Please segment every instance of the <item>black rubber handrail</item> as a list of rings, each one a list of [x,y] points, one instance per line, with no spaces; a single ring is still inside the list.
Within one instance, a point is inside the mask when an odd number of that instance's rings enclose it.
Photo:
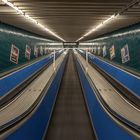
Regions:
[[[139,73],[134,69],[129,68],[131,67],[125,66],[127,67],[121,66],[121,65],[116,63],[112,61],[110,61],[101,57],[102,56],[98,56],[96,55],[91,53],[91,54],[96,56],[97,58],[101,59],[101,60],[111,64],[112,65],[119,68],[120,69],[121,69],[127,72],[132,74],[133,75],[138,76],[136,77],[140,77],[140,73]]]
[[[0,78],[4,78],[3,77],[8,75],[21,69],[23,69],[23,68],[28,66],[39,61],[47,56],[49,56],[49,54],[44,56],[43,56],[32,60],[25,63],[21,64],[20,65],[9,70],[4,72],[0,73]]]
[[[100,94],[94,83],[92,81],[89,75],[87,74],[86,73],[86,77],[90,84],[90,85],[95,93],[98,99],[98,100],[103,106],[106,110],[104,111],[107,111],[107,115],[109,113],[111,117],[112,117],[114,118],[124,126],[130,130],[132,134],[136,136],[137,138],[139,135],[140,131],[140,127],[138,125],[134,124],[126,119],[122,117],[111,109],[108,105],[104,100]],[[80,64],[82,69],[84,70],[84,73],[86,71],[84,67]]]
[[[51,84],[59,68],[55,70],[57,71],[52,75],[50,79],[44,88],[42,92],[35,102],[34,102],[30,108],[21,115],[17,117],[11,121],[7,123],[2,126],[0,126],[0,135],[4,133],[17,125],[25,119],[33,112],[35,111],[35,110],[40,104],[42,100],[45,96],[47,94],[46,90],[47,91]],[[62,63],[65,63],[66,61],[66,59],[64,59]]]
[[[140,109],[140,98],[134,94],[128,89],[125,87],[119,82],[112,77],[98,66],[92,62],[93,61],[89,59],[89,63],[104,77],[118,92],[129,102],[135,106],[136,108]],[[85,58],[85,55],[83,55],[80,53],[81,56]]]
[[[36,72],[30,77],[29,77],[16,87],[10,91],[10,92],[5,95],[7,96],[2,97],[0,101],[0,109],[7,105],[8,104],[13,100],[19,95],[20,95],[21,91],[23,90],[34,80],[49,66],[53,61],[52,59],[47,65],[43,66],[43,68]],[[56,55],[56,59],[61,55],[60,53],[57,57]]]

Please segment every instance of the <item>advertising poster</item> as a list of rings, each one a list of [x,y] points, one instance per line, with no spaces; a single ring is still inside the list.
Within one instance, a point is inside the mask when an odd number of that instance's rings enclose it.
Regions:
[[[37,57],[38,57],[38,48],[36,47],[34,47],[34,56]]]
[[[26,46],[25,55],[25,59],[26,57],[29,61],[30,59],[31,53],[31,49],[27,44]]]
[[[92,46],[92,53],[94,53],[94,48]]]
[[[105,45],[103,48],[103,56],[104,58],[107,54],[107,50]]]
[[[45,56],[47,53],[47,47],[45,47],[44,50]]]
[[[110,59],[112,60],[115,56],[115,49],[114,44],[110,49]]]
[[[102,54],[101,53],[101,47],[98,47],[98,55]]]
[[[16,64],[18,64],[19,54],[19,49],[14,45],[12,45],[11,48],[10,61]]]
[[[93,53],[96,54],[96,47],[93,48]]]
[[[129,49],[127,43],[121,50],[122,63],[125,63],[129,61],[130,60]]]
[[[40,46],[40,54],[43,55],[43,48],[44,47]]]

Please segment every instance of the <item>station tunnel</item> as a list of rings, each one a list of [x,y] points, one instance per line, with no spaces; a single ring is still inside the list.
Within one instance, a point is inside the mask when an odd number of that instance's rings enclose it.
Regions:
[[[0,140],[140,140],[140,0],[49,0],[0,0]]]

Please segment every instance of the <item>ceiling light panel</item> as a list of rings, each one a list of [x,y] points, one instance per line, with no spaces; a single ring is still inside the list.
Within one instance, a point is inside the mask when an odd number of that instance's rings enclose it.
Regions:
[[[65,40],[56,34],[46,27],[30,16],[26,13],[21,10],[16,6],[12,3],[7,0],[2,0],[2,2],[3,2],[14,9],[18,14],[23,15],[23,17],[29,20],[35,24],[36,24],[40,27],[42,28],[47,32],[59,39],[64,42],[65,42]]]
[[[113,15],[109,17],[109,18],[105,20],[94,28],[92,29],[88,32],[78,39],[75,41],[77,42],[81,40],[85,37],[89,35],[95,31],[96,31],[100,28],[104,26],[104,25],[108,23],[119,15],[119,14],[114,15],[116,14]]]

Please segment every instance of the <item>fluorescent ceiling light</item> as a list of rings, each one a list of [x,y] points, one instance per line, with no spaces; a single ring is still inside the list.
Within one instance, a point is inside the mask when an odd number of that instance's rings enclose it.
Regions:
[[[64,42],[65,42],[65,40],[56,34],[46,27],[38,22],[38,21],[34,19],[27,14],[21,10],[16,6],[12,3],[7,0],[2,0],[4,3],[16,10],[17,13],[22,15],[28,19],[29,20],[36,24],[42,28],[46,31],[48,32],[57,38]]]
[[[78,39],[75,41],[77,42],[81,40],[85,37],[89,35],[95,31],[103,26],[111,20],[115,18],[115,17],[119,15],[120,14],[115,14],[111,16],[107,19],[98,25],[94,28],[92,29],[88,32]]]

